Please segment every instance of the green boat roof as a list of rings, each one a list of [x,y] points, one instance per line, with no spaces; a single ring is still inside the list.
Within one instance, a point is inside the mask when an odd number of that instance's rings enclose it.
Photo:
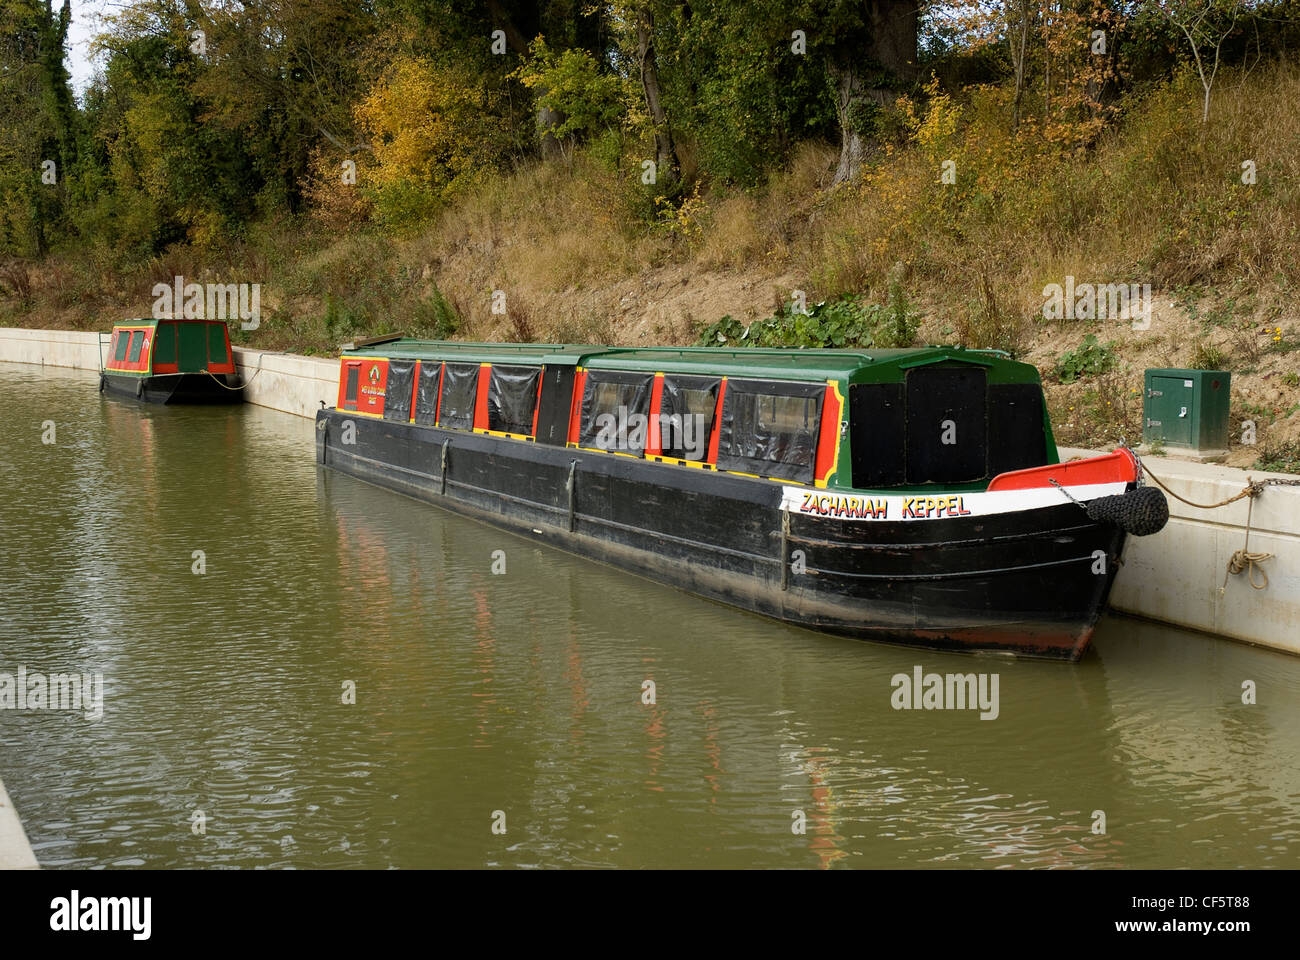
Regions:
[[[343,355],[533,365],[561,363],[596,370],[721,375],[767,379],[864,382],[900,379],[907,368],[942,361],[964,361],[988,368],[991,382],[1038,382],[1037,368],[1010,359],[1004,352],[993,350],[968,350],[962,347],[938,346],[899,349],[751,348],[697,347],[643,347],[622,348],[593,345],[472,343],[401,338],[345,350]]]
[[[210,323],[227,323],[227,321],[218,319],[174,317],[164,317],[160,318],[131,318],[114,322],[114,328],[121,327],[130,327],[134,328],[145,327],[156,327],[158,323],[165,322]]]

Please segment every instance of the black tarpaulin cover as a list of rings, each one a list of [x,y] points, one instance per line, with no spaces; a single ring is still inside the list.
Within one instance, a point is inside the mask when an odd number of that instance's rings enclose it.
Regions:
[[[588,371],[583,391],[579,441],[580,446],[624,452],[639,456],[643,454],[647,437],[648,419],[640,419],[639,425],[631,419],[634,414],[642,418],[648,418],[653,374]]]
[[[480,368],[479,364],[446,363],[441,394],[439,418],[439,426],[448,428],[467,430],[472,429]]]
[[[718,468],[810,483],[814,479],[815,454],[825,385],[770,381],[729,380],[724,400],[717,461]]]
[[[986,374],[982,367],[960,363],[937,363],[908,370],[906,378],[906,476],[908,484],[970,482],[987,476],[987,439]]]
[[[672,375],[664,375],[660,411],[660,444],[665,456],[700,461],[707,455],[707,444],[713,430],[716,417],[717,396],[721,382],[721,378]]]
[[[419,382],[416,400],[415,423],[434,426],[437,409],[438,392],[442,363],[422,361],[420,367]]]
[[[488,388],[488,428],[491,430],[531,436],[541,370],[537,367],[492,365]]]
[[[384,419],[404,421],[409,420],[411,399],[415,362],[411,360],[389,360],[385,392]]]

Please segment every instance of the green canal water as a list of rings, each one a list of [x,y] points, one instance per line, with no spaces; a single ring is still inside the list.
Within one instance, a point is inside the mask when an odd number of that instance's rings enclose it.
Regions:
[[[1070,665],[948,655],[850,641],[785,627],[537,546],[314,466],[312,422],[257,408],[160,408],[100,397],[86,374],[0,364],[0,671],[103,674],[103,717],[64,710],[0,710],[0,772],[44,867],[1089,867],[1300,867],[1300,659],[1121,618],[1107,619],[1086,662]],[[992,721],[971,710],[893,710],[891,677],[923,671],[997,673],[1000,710]],[[1241,703],[1243,681],[1257,685],[1257,704]],[[654,681],[654,704],[643,703],[644,682]]]

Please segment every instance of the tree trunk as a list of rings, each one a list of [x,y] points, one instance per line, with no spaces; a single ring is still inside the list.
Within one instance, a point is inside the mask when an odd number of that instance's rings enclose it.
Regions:
[[[642,5],[637,12],[637,23],[638,57],[642,87],[654,130],[656,157],[656,183],[666,189],[677,183],[680,173],[680,165],[669,122],[661,102],[653,35],[654,28],[653,13],[648,5]]]
[[[833,184],[851,181],[857,174],[865,149],[863,137],[851,122],[851,116],[863,98],[862,86],[856,67],[851,64],[837,64],[833,62],[828,64],[828,71],[834,85],[837,122],[841,132],[841,149]]]
[[[917,76],[916,56],[919,28],[919,5],[917,0],[864,0],[861,13],[865,28],[857,42],[848,42],[832,52],[827,67],[835,89],[837,118],[841,133],[841,153],[834,180],[837,184],[853,179],[857,174],[868,145],[867,137],[858,125],[859,113],[869,104],[887,108],[898,95],[897,85],[912,82]]]
[[[562,146],[552,132],[565,120],[562,114],[539,103],[537,108],[536,123],[540,152],[543,158],[552,158],[562,155]],[[499,0],[486,0],[486,6],[494,23],[504,32],[507,46],[521,58],[526,58],[529,54],[529,42],[518,29]],[[537,99],[543,99],[549,91],[544,85],[537,85],[535,92]]]
[[[1022,101],[1025,89],[1027,42],[1032,14],[1030,0],[1022,0],[1020,7],[1020,33],[1018,41],[1013,37],[1010,44],[1015,74],[1015,87],[1013,105],[1012,130],[1017,130],[1020,122]]]

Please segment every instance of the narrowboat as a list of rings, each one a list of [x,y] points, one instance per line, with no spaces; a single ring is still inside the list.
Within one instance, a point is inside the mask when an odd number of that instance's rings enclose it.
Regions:
[[[100,377],[100,389],[154,403],[230,403],[243,401],[242,386],[236,382],[236,368],[225,322],[197,319],[137,319],[122,322],[113,327]]]
[[[1037,369],[997,351],[942,347],[896,350],[822,350],[655,348],[431,342],[399,338],[343,351],[336,405],[316,414],[317,463],[535,540],[749,611],[822,632],[932,648],[1077,661],[1086,652],[1112,585],[1127,534],[1153,534],[1168,519],[1167,505],[1157,489],[1142,484],[1140,461],[1125,446],[1107,455],[1060,463]]]

